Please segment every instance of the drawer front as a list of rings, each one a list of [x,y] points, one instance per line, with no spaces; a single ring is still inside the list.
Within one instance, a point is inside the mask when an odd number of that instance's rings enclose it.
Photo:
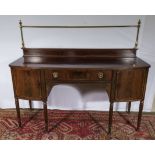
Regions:
[[[45,72],[45,76],[47,80],[58,81],[111,81],[112,77],[112,71],[108,70],[104,71],[106,70],[46,70]]]

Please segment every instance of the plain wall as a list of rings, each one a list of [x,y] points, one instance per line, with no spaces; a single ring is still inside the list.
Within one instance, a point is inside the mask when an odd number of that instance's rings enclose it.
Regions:
[[[152,111],[154,111],[155,113],[155,99],[154,101],[155,95],[155,16],[146,16],[144,26],[143,36],[142,39],[142,43],[140,47],[140,50],[138,54],[141,58],[150,63],[151,67],[149,73],[148,81],[147,86],[146,100],[146,104],[150,105],[150,109],[152,104]]]
[[[153,36],[155,32],[154,27],[149,25],[155,25],[155,16],[0,16],[0,73],[1,71],[0,80],[0,108],[15,108],[13,93],[12,83],[10,70],[8,64],[22,56],[20,32],[18,22],[22,18],[23,24],[30,25],[109,25],[132,24],[137,24],[138,19],[141,19],[142,23],[140,32],[139,47],[138,56],[142,58],[152,65],[149,75],[145,102],[144,111],[151,111],[153,102],[155,79],[153,67],[155,67],[153,56],[155,56],[153,52],[154,48],[153,40],[155,35]],[[133,47],[135,42],[135,38],[136,32],[134,29],[103,29],[84,29],[86,30],[78,29],[65,29],[57,30],[59,29],[46,30],[40,29],[34,30],[36,29],[29,30],[24,30],[24,35],[25,43],[26,47],[48,47],[91,48],[110,48]],[[86,85],[70,85],[64,84],[62,85],[58,85],[53,88],[49,98],[48,104],[48,108],[55,109],[64,109],[87,110],[108,110],[109,106],[109,103],[107,95],[101,85],[90,84]],[[126,110],[126,103],[115,103],[115,110]],[[28,101],[20,101],[22,108],[28,107]],[[41,108],[43,103],[34,102],[33,106],[37,108]],[[138,102],[135,102],[132,106],[132,110],[137,111],[138,109]]]

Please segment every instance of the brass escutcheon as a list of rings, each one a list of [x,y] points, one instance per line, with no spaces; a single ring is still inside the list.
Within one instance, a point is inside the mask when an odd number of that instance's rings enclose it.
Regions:
[[[98,72],[98,78],[101,79],[105,76],[104,75],[103,72]]]
[[[54,72],[52,73],[53,77],[54,78],[58,78],[58,72]]]

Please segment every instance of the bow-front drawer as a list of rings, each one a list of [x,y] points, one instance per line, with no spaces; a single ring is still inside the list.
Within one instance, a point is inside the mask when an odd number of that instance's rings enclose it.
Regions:
[[[110,70],[85,70],[81,69],[81,70],[76,69],[76,70],[69,69],[65,70],[54,69],[50,70],[46,70],[45,73],[46,80],[59,81],[111,81],[112,77],[112,71]]]

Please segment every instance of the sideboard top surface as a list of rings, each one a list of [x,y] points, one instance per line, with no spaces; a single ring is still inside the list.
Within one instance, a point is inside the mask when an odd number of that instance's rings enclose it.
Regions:
[[[60,62],[47,64],[42,64],[28,63],[24,63],[24,58],[22,57],[18,59],[10,64],[9,66],[13,68],[19,67],[30,68],[34,68],[38,69],[45,68],[92,68],[111,69],[122,69],[137,68],[146,67],[150,67],[150,65],[144,61],[137,57],[136,58],[131,60],[129,59],[112,60],[112,61],[107,60],[100,62],[93,61],[91,62],[85,63],[87,62],[83,63],[76,62],[76,59],[75,59],[71,61],[67,62],[67,60],[64,62]]]

